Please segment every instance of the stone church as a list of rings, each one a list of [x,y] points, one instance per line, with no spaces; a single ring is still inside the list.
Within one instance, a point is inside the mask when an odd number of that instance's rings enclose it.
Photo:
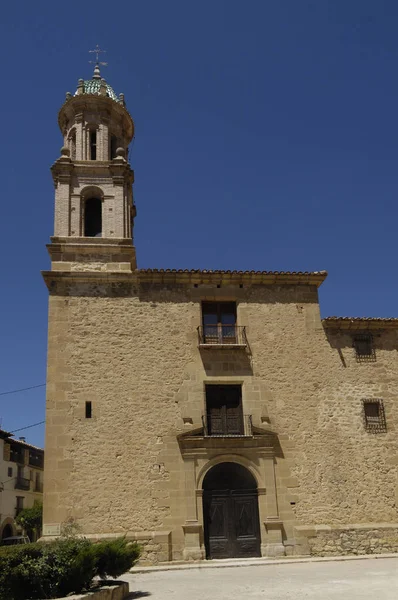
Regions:
[[[321,319],[317,292],[327,272],[226,271],[137,268],[133,231],[136,214],[133,192],[134,173],[129,163],[128,148],[134,136],[134,124],[122,94],[117,95],[100,74],[98,63],[90,80],[79,80],[75,95],[68,93],[57,120],[65,143],[51,170],[55,186],[55,223],[50,245],[51,270],[43,272],[49,295],[46,453],[43,537],[49,539],[60,534],[63,524],[73,519],[88,538],[97,539],[124,535],[141,543],[146,563],[238,557],[320,555],[398,551],[398,444],[397,435],[398,413],[398,319],[332,317]]]

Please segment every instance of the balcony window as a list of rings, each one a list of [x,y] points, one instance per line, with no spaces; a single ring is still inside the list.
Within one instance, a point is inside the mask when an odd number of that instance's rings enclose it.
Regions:
[[[36,451],[32,449],[30,450],[29,451],[29,465],[34,467],[43,468],[44,457],[43,452]]]
[[[238,436],[251,435],[251,416],[243,416],[242,405],[241,385],[206,385],[206,414],[204,418],[204,428],[206,436],[216,436],[220,437],[229,436]]]
[[[24,447],[18,445],[10,444],[10,461],[18,463],[24,464]]]
[[[236,316],[236,302],[202,302],[202,327],[198,328],[199,338],[199,344],[211,346],[214,345],[246,345],[246,341],[245,328],[236,326],[237,317]]]

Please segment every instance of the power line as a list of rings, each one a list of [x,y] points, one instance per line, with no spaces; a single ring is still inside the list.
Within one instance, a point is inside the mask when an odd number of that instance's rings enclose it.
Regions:
[[[32,386],[25,388],[18,389],[5,392],[1,392],[0,395],[1,396],[9,394],[12,394],[38,388],[43,387],[47,384],[40,384],[38,385]]]
[[[41,422],[36,423],[28,426],[11,431],[10,433],[16,433],[16,432],[31,428],[45,423],[45,421],[41,421]]]

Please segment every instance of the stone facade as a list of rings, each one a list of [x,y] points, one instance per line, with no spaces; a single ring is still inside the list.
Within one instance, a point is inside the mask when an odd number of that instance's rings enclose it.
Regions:
[[[318,288],[327,273],[298,273],[137,270],[129,227],[109,228],[101,239],[81,236],[81,230],[61,228],[49,247],[53,270],[43,273],[50,292],[49,317],[44,535],[58,535],[62,522],[74,517],[88,537],[123,535],[144,542],[146,563],[174,560],[198,560],[204,558],[203,479],[213,466],[227,461],[243,465],[254,477],[257,485],[261,550],[263,556],[383,551],[398,544],[397,493],[398,445],[396,439],[398,416],[394,403],[398,379],[398,322],[394,320],[320,319]],[[119,180],[111,174],[113,161],[73,161],[66,151],[53,167],[56,183],[65,163],[71,173],[66,188],[56,199],[56,213],[64,215],[58,222],[70,222],[76,190],[73,171],[99,173],[99,181],[91,183],[102,191],[102,172],[110,173],[105,198],[121,215],[126,205],[133,220],[130,168],[122,155]],[[206,411],[206,386],[210,384],[241,386],[243,415],[250,416],[250,435],[227,437],[206,435],[202,419]],[[237,325],[245,327],[245,343],[232,346],[199,344],[203,302],[236,302]],[[387,427],[372,427],[364,417],[364,400],[381,401]],[[372,354],[369,360],[359,360],[352,342],[359,336],[371,335]],[[68,99],[60,113],[79,114],[73,105],[83,102],[80,95]],[[91,97],[86,101],[92,104],[116,100]],[[366,525],[363,530],[345,524]]]

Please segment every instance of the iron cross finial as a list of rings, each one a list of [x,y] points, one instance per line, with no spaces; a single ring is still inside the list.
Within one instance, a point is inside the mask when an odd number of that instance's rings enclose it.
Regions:
[[[94,63],[98,65],[107,66],[107,63],[105,62],[101,62],[99,61],[99,57],[100,53],[106,53],[106,51],[101,49],[100,48],[97,43],[95,50],[89,50],[89,53],[94,53],[96,56],[96,60],[94,61],[89,61],[90,64],[94,64]]]

